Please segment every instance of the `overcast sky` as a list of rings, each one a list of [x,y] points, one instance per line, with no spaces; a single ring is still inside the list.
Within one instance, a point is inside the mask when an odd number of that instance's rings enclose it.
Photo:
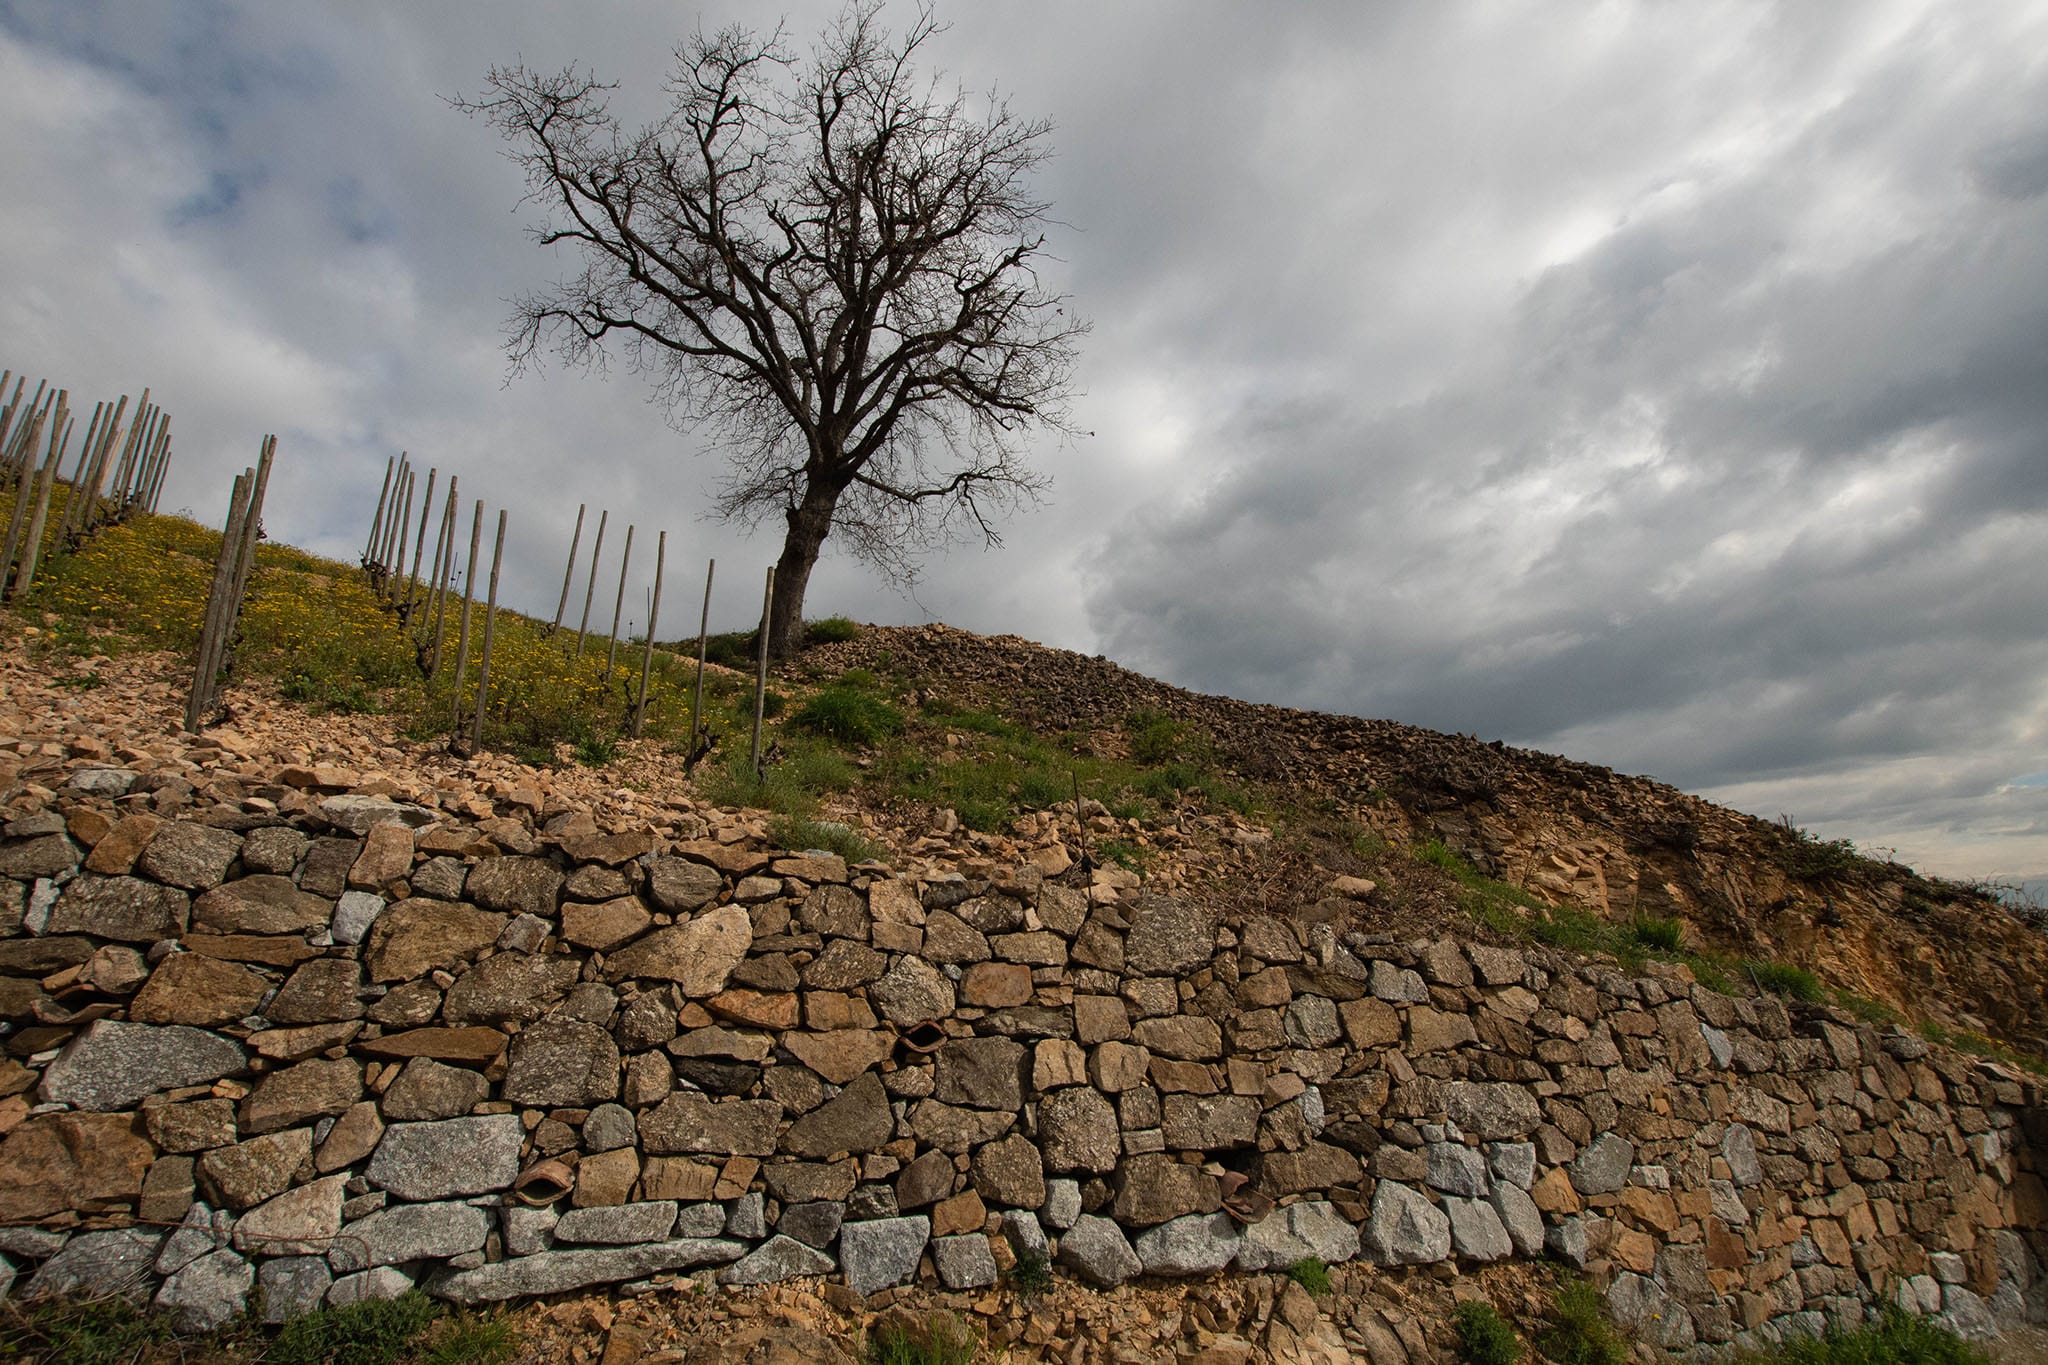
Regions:
[[[1023,634],[1205,690],[1469,732],[1646,774],[1960,877],[2048,877],[2048,6],[2043,4],[1090,4],[946,3],[932,64],[1057,126],[1039,186],[1058,211],[1056,280],[1094,327],[1080,352],[1074,422],[1091,436],[1034,452],[1055,487],[992,551],[970,544],[933,560],[912,594],[827,549],[809,612]],[[636,557],[665,528],[673,575],[663,634],[684,630],[706,556],[719,560],[718,623],[744,625],[778,545],[703,520],[717,473],[626,370],[509,375],[500,341],[510,299],[564,267],[525,237],[521,178],[489,128],[448,108],[496,63],[592,67],[631,115],[655,113],[672,48],[699,20],[687,4],[0,1],[0,362],[96,398],[149,386],[172,414],[176,461],[163,502],[214,522],[265,431],[281,437],[266,517],[273,536],[346,558],[359,553],[388,456],[403,448],[511,516],[507,586],[516,605],[551,613],[578,502],[637,523]],[[806,48],[837,6],[791,4],[788,30]],[[784,12],[724,2],[702,9],[705,27]]]

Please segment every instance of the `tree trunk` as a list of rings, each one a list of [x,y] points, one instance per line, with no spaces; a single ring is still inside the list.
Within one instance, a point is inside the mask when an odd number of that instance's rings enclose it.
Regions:
[[[771,658],[782,659],[791,656],[803,645],[803,608],[808,579],[828,534],[837,499],[837,491],[811,487],[800,504],[786,514],[788,529],[782,554],[777,563],[773,595],[769,615],[769,651]]]

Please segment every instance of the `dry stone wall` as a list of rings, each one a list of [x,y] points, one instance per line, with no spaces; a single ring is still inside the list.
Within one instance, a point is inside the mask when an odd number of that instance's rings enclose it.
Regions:
[[[1620,1320],[1672,1350],[1767,1340],[1894,1299],[1974,1332],[2048,1316],[2040,1093],[2034,1080],[1829,1011],[1714,994],[1677,969],[1639,978],[1541,953],[1350,932],[1343,893],[1283,916],[1236,920],[1191,897],[1152,896],[1118,868],[1083,875],[1055,843],[1018,866],[971,865],[914,880],[819,852],[787,852],[677,803],[654,826],[602,829],[586,813],[409,804],[297,767],[231,801],[209,803],[176,776],[88,766],[7,824],[0,845],[0,1286],[150,1295],[199,1328],[257,1304],[270,1319],[411,1287],[468,1305],[695,1272],[738,1286],[828,1275],[861,1296],[920,1279],[958,1290],[992,1284],[1019,1256],[1044,1255],[1088,1283],[1286,1267],[1304,1257],[1436,1268],[1550,1254],[1595,1275]]]

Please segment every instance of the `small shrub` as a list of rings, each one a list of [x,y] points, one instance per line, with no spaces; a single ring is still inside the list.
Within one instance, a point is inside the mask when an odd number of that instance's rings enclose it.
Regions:
[[[978,1351],[979,1342],[974,1332],[951,1313],[942,1313],[927,1318],[920,1331],[900,1321],[885,1321],[868,1340],[866,1355],[869,1365],[968,1365]]]
[[[1459,1337],[1461,1359],[1471,1365],[1512,1365],[1522,1355],[1521,1344],[1512,1327],[1489,1303],[1479,1300],[1468,1300],[1455,1305],[1453,1323]]]
[[[1288,1269],[1288,1278],[1298,1284],[1313,1297],[1322,1298],[1331,1295],[1332,1287],[1328,1267],[1319,1257],[1309,1256],[1296,1261]]]
[[[794,819],[785,817],[770,823],[769,837],[781,847],[792,850],[820,849],[837,854],[849,863],[860,863],[876,857],[877,851],[872,843],[847,825],[835,822]]]
[[[792,722],[802,729],[846,743],[871,746],[900,731],[903,725],[903,716],[896,708],[860,688],[840,684],[824,689],[797,709]]]
[[[1574,1280],[1562,1288],[1553,1303],[1548,1325],[1535,1342],[1543,1356],[1557,1365],[1625,1365],[1629,1357],[1629,1345],[1609,1319],[1599,1293],[1588,1280]]]
[[[709,636],[705,642],[706,661],[729,668],[752,672],[758,663],[757,647],[758,631],[744,631]]]
[[[0,1303],[0,1354],[25,1360],[75,1362],[79,1365],[122,1365],[145,1356],[150,1348],[171,1340],[169,1315],[145,1310],[119,1298],[89,1300],[47,1297],[27,1304]]]
[[[1781,868],[1791,875],[1806,880],[1819,880],[1845,872],[1863,860],[1852,841],[1847,839],[1823,840],[1809,831],[1795,825],[1789,815],[1780,815],[1778,824],[1781,840],[1775,856]]]
[[[1797,1338],[1767,1351],[1746,1353],[1736,1358],[1740,1365],[1990,1365],[1990,1356],[1930,1319],[1908,1314],[1893,1305],[1883,1306],[1878,1321],[1850,1331],[1832,1323],[1821,1338]]]
[[[1810,971],[1784,963],[1752,961],[1745,964],[1756,985],[1765,992],[1805,1002],[1817,1002],[1825,998],[1825,992],[1818,978]]]
[[[420,1365],[497,1365],[512,1358],[516,1343],[510,1323],[500,1316],[475,1316],[459,1314],[443,1321],[431,1334],[424,1350],[416,1353]]]
[[[265,1356],[266,1365],[385,1365],[402,1360],[414,1342],[434,1323],[441,1310],[434,1301],[414,1289],[390,1300],[365,1300],[339,1308],[324,1309],[293,1320],[282,1329]]]
[[[1682,923],[1678,919],[1639,914],[1631,918],[1630,933],[1635,943],[1645,949],[1666,952],[1682,951],[1684,930]]]
[[[1189,757],[1190,739],[1189,729],[1184,723],[1163,712],[1154,710],[1142,710],[1131,713],[1125,720],[1125,728],[1130,738],[1131,755],[1135,762],[1149,767]]]
[[[1043,1252],[1027,1249],[1018,1253],[1016,1263],[1008,1272],[1006,1278],[1011,1289],[1021,1297],[1031,1298],[1050,1291],[1053,1279],[1049,1260]]]
[[[844,616],[833,616],[807,623],[805,627],[805,638],[808,643],[830,643],[850,641],[858,637],[862,629],[859,624]]]

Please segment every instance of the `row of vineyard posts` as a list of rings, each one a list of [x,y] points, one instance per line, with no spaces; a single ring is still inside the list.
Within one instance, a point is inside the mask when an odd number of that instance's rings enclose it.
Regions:
[[[498,509],[476,658],[477,675],[473,705],[464,707],[471,653],[471,623],[486,515],[484,500],[474,499],[459,605],[455,603],[455,563],[459,552],[461,500],[458,476],[450,474],[437,516],[434,503],[439,468],[431,466],[414,516],[419,473],[406,452],[389,458],[360,563],[374,592],[409,633],[422,675],[431,681],[441,675],[452,620],[455,637],[449,723],[455,745],[471,752],[481,746],[489,693],[495,621],[508,521],[507,509]],[[665,572],[667,531],[660,531],[637,686],[628,714],[627,733],[637,739],[643,731]],[[692,767],[708,753],[713,742],[703,715],[703,693],[715,559],[707,567],[699,633],[686,765]],[[750,764],[758,775],[761,767],[761,731],[766,695],[768,616],[775,572],[767,570],[756,664]],[[580,659],[591,637],[591,615],[596,599],[610,512],[601,510],[590,553],[581,615],[574,633],[573,657]],[[628,523],[620,555],[612,621],[606,639],[603,679],[608,683],[616,667],[636,526]],[[580,503],[555,614],[545,634],[560,637],[578,565],[588,506]],[[431,558],[426,549],[429,523],[436,525]]]

